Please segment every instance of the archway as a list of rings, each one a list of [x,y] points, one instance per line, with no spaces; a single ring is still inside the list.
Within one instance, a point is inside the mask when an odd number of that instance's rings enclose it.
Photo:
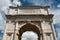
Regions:
[[[23,33],[21,37],[21,40],[38,40],[38,36],[37,33],[36,33],[32,31],[27,31]]]
[[[37,33],[38,37],[38,40],[40,40],[40,32],[39,28],[32,24],[28,23],[27,24],[21,27],[19,31],[19,35],[18,36],[19,40],[21,40],[21,37],[24,32],[28,31],[32,31],[36,33]]]

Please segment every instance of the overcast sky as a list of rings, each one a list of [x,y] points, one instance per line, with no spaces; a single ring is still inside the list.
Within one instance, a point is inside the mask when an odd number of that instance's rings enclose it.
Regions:
[[[9,13],[8,12],[9,6],[18,6],[16,5],[21,6],[45,6],[50,5],[51,13],[54,14],[54,19],[53,17],[54,23],[55,24],[60,23],[60,17],[59,19],[60,15],[60,0],[0,0],[0,30],[3,30],[5,27],[5,19],[6,21],[5,14]],[[60,28],[60,27],[59,26],[59,28]],[[59,35],[60,35],[60,34],[59,33]]]

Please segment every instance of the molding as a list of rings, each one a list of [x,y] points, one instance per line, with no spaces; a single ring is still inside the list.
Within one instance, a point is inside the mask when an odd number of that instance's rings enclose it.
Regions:
[[[50,6],[19,6],[15,7],[12,6],[8,7],[14,9],[15,8],[26,9],[33,9],[31,8],[35,9],[44,8],[50,8]]]

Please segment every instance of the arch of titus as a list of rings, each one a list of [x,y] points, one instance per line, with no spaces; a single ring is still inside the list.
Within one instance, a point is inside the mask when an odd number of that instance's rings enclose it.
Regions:
[[[5,31],[3,37],[3,39],[1,40],[56,40],[55,31],[54,32],[53,21],[53,14],[50,13],[50,7],[48,6],[18,6],[16,7],[10,6],[9,9],[10,7],[9,12],[10,13],[6,14],[6,24]]]

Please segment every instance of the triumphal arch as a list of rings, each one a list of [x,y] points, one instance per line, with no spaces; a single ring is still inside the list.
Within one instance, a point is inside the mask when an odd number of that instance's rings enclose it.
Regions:
[[[10,6],[9,9],[10,7],[9,12],[10,13],[6,14],[6,24],[5,31],[3,36],[3,40],[56,40],[54,28],[53,23],[53,14],[51,14],[50,9],[50,7],[48,6],[18,6],[16,7]]]

